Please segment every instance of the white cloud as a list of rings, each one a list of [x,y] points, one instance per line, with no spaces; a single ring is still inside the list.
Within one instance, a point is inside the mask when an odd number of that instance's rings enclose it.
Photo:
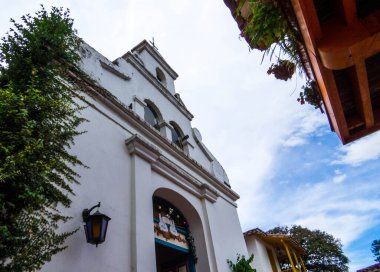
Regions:
[[[286,147],[293,147],[305,144],[307,142],[305,138],[306,137],[298,136],[299,135],[295,136],[293,135],[287,138],[287,139],[283,141],[283,145]]]
[[[335,183],[339,183],[338,184],[343,182],[347,177],[347,175],[345,174],[340,174],[342,175],[338,175],[333,178],[333,182]]]
[[[294,118],[294,122],[292,125],[288,135],[283,141],[283,146],[288,147],[293,147],[306,144],[307,142],[307,137],[314,134],[321,129],[321,127],[325,126],[327,122],[326,115],[322,114],[317,110],[313,110],[306,111],[300,111],[298,114],[298,118]],[[320,131],[320,136],[323,135],[324,131]]]
[[[345,164],[353,166],[357,166],[362,164],[370,160],[375,160],[380,158],[380,132],[373,134],[346,146],[339,147],[339,155],[337,160],[333,161],[333,164]]]
[[[298,224],[311,229],[319,229],[327,232],[340,239],[345,247],[357,239],[367,230],[379,223],[374,219],[380,212],[380,200],[369,199],[368,196],[379,187],[374,183],[363,186],[359,189],[355,186],[341,185],[346,187],[337,186],[333,186],[327,181],[311,185],[306,184],[300,185],[298,189],[288,190],[276,194],[264,192],[262,195],[258,193],[259,199],[255,206],[246,206],[247,199],[243,200],[244,206],[244,210],[240,209],[240,213],[249,213],[251,217],[243,221],[243,229],[245,230],[254,226],[259,226],[265,229],[273,227],[277,225],[287,225]],[[271,190],[270,182],[266,188],[266,191]]]
[[[335,170],[334,173],[335,171],[335,176],[333,178],[333,182],[338,184],[344,182],[342,181],[346,180],[347,176],[346,174],[342,174],[340,170]]]
[[[347,245],[351,242],[359,238],[361,234],[373,226],[372,217],[367,215],[351,214],[346,214],[335,216],[329,216],[326,214],[314,214],[311,216],[306,216],[296,221],[296,225],[297,224],[307,227],[311,229],[316,229],[323,230],[331,234],[336,238],[340,239],[343,245]]]

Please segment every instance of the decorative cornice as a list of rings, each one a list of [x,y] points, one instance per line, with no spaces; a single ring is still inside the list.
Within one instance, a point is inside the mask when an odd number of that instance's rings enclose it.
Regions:
[[[144,40],[141,42],[130,51],[135,52],[141,53],[144,49],[149,52],[152,57],[165,69],[174,80],[178,77],[178,75],[170,66],[160,54],[157,50],[156,50],[145,40]]]
[[[168,159],[162,156],[161,156],[159,160],[154,164],[152,165],[152,169],[156,172],[165,177],[183,189],[192,194],[198,198],[202,197],[200,189],[201,185],[202,185],[200,181],[196,179],[188,173],[183,170],[176,165]]]
[[[171,126],[165,121],[162,121],[158,124],[159,128],[168,127],[170,130]]]
[[[101,67],[106,70],[120,78],[124,80],[130,80],[131,78],[127,75],[121,72],[116,69],[111,65],[104,62],[100,60],[99,60]]]
[[[182,142],[183,146],[188,146],[192,148],[193,150],[194,148],[194,146],[187,140],[186,140]]]
[[[208,200],[213,203],[216,202],[217,199],[219,195],[216,190],[215,190],[212,188],[207,184],[202,184],[201,187],[201,191],[202,197]]]
[[[135,96],[137,95],[133,96],[133,100],[136,102],[138,102],[141,106],[145,107],[146,105],[146,103],[141,99],[137,96]]]
[[[217,191],[213,189],[207,184],[201,182],[194,177],[190,174],[181,168],[169,159],[165,157],[160,153],[158,149],[151,145],[146,141],[138,135],[135,135],[126,140],[126,144],[130,153],[141,157],[150,163],[153,170],[158,173],[167,178],[185,190],[199,198],[204,198],[208,200],[213,203],[215,203],[218,197]]]
[[[159,150],[142,139],[139,135],[136,134],[131,137],[125,141],[126,144],[130,153],[131,154],[136,155],[144,159],[150,163],[154,163],[159,157],[161,153],[160,154]]]
[[[215,158],[203,143],[204,142],[198,141],[196,141],[196,142],[205,156],[206,156],[209,161],[211,162],[215,160]]]
[[[141,64],[131,52],[129,52],[124,55],[123,56],[124,61],[125,60],[136,68],[151,84],[159,90],[164,97],[165,97],[178,109],[191,121],[194,117],[186,107],[180,103],[176,97],[170,93],[170,91],[165,87]]]

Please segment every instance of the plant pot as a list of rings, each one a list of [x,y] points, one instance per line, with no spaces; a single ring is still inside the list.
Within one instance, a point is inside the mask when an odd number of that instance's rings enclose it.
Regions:
[[[278,64],[272,64],[270,68],[269,68],[267,72],[268,74],[272,74],[278,79],[286,81],[291,78],[295,72],[296,69],[295,64],[290,61],[286,60],[279,60]]]

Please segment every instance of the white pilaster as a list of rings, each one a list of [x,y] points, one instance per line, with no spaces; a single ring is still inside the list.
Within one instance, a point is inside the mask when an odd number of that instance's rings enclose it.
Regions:
[[[209,220],[209,215],[208,213],[210,208],[212,204],[205,198],[204,198],[200,201],[202,201],[202,206],[204,217],[204,223],[203,225],[205,238],[206,246],[208,254],[208,261],[210,265],[210,272],[218,272],[217,265],[215,251],[213,238],[212,235],[211,228]]]
[[[172,137],[170,125],[164,121],[163,121],[159,124],[160,130],[161,135],[168,139],[170,141],[172,141]]]
[[[193,156],[193,152],[192,154],[194,147],[188,140],[184,140],[182,143],[182,144],[184,148],[185,153],[191,157]]]
[[[151,178],[151,164],[155,162],[160,155],[159,151],[145,142],[139,136],[135,135],[130,138],[125,142],[131,155],[132,168],[131,179],[131,212],[132,216],[131,221],[131,271],[136,272],[156,271],[155,243],[154,238],[153,213],[153,205],[152,200],[153,190]]]

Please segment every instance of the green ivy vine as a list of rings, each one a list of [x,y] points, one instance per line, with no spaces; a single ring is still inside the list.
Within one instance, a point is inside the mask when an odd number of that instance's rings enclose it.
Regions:
[[[70,185],[78,182],[79,175],[74,170],[73,166],[84,166],[78,158],[70,153],[74,138],[82,133],[77,131],[77,126],[86,120],[79,116],[80,107],[73,98],[78,89],[70,77],[70,73],[80,73],[77,63],[80,59],[78,52],[80,41],[73,27],[73,21],[69,16],[69,10],[53,7],[49,12],[42,7],[34,16],[26,15],[21,17],[21,22],[12,21],[14,26],[1,41],[0,46],[0,271],[36,271],[55,254],[65,249],[64,240],[76,231],[58,232],[58,225],[70,219],[58,210],[58,206],[69,207],[71,202],[70,197],[74,192]]]

